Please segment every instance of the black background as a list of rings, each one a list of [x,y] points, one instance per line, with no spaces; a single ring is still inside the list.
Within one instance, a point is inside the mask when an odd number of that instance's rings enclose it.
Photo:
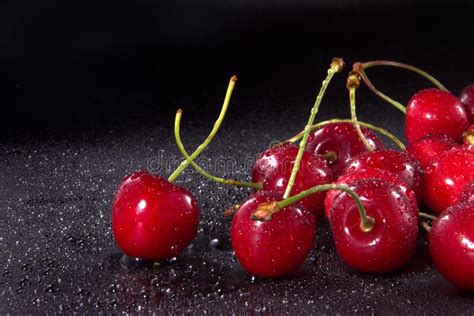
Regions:
[[[204,181],[188,170],[179,182],[197,194],[202,210],[199,237],[174,265],[156,269],[125,270],[119,264],[120,253],[114,243],[110,228],[110,201],[124,174],[149,166],[150,159],[159,155],[179,157],[172,138],[173,114],[178,107],[184,107],[183,138],[190,149],[204,138],[218,112],[229,76],[237,73],[239,80],[228,116],[219,135],[203,156],[214,159],[226,153],[235,157],[241,166],[229,175],[245,179],[249,169],[243,162],[265,149],[271,141],[289,137],[301,129],[332,57],[341,55],[348,64],[375,59],[391,59],[413,64],[430,72],[456,94],[473,79],[473,1],[207,1],[3,1],[0,6],[0,96],[1,196],[3,217],[0,221],[0,246],[4,270],[0,278],[0,311],[85,311],[230,312],[389,312],[472,312],[472,297],[460,294],[437,274],[427,254],[425,236],[422,232],[415,259],[404,271],[386,276],[361,275],[347,269],[337,258],[327,225],[323,220],[316,245],[305,266],[295,276],[284,280],[252,280],[234,261],[227,236],[228,222],[221,217],[222,210],[246,197],[248,191],[221,187]],[[390,95],[404,103],[417,90],[430,85],[408,72],[380,68],[369,72],[374,82]],[[384,126],[403,138],[403,116],[361,87],[358,100],[360,118]],[[329,89],[317,120],[348,116],[344,74],[337,76]],[[165,175],[171,170],[154,170]]]

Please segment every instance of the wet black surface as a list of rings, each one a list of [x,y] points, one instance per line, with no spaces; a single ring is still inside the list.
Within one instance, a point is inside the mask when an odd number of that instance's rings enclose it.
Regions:
[[[474,314],[474,296],[460,293],[442,278],[433,267],[426,246],[426,234],[421,230],[416,253],[411,263],[402,271],[387,275],[365,275],[349,270],[340,260],[335,252],[328,225],[324,220],[318,223],[316,243],[304,266],[289,278],[277,280],[254,279],[242,270],[232,253],[228,233],[230,220],[222,216],[223,210],[247,197],[249,190],[218,186],[202,179],[191,170],[186,170],[177,182],[193,192],[199,200],[201,215],[198,237],[179,258],[155,267],[127,268],[120,264],[122,255],[114,243],[111,227],[111,200],[123,177],[134,170],[146,168],[165,176],[169,175],[180,157],[174,143],[172,127],[176,107],[184,107],[182,137],[189,151],[204,139],[217,115],[229,76],[236,72],[239,80],[228,115],[217,137],[203,155],[205,165],[212,167],[223,158],[235,168],[227,170],[218,167],[215,173],[247,180],[252,159],[274,141],[289,138],[303,127],[332,55],[341,55],[349,63],[377,58],[395,59],[417,65],[434,74],[455,93],[472,81],[472,26],[458,15],[467,9],[461,6],[413,11],[415,7],[402,3],[400,8],[393,4],[375,10],[355,11],[356,6],[316,9],[308,7],[218,6],[213,17],[212,6],[190,8],[190,28],[179,26],[178,9],[153,12],[143,5],[131,13],[124,8],[114,13],[113,25],[122,25],[120,17],[132,15],[131,23],[115,31],[99,22],[103,16],[97,9],[85,26],[58,14],[62,7],[57,7],[50,17],[59,19],[63,28],[57,31],[54,23],[32,24],[11,38],[25,39],[0,54],[3,71],[0,82],[1,120],[0,143],[0,313],[145,312],[190,314],[197,313],[378,313]],[[386,128],[399,136],[403,135],[403,118],[400,112],[379,101],[362,87],[358,96],[359,118]],[[427,86],[426,82],[402,71],[371,70],[374,82],[391,95],[404,102],[417,90]],[[338,75],[329,88],[317,120],[349,116],[344,75]],[[457,18],[432,22],[441,13]],[[80,18],[82,13],[70,8],[68,14]],[[177,19],[162,20],[167,13]],[[156,42],[148,40],[158,31]],[[179,30],[172,33],[164,25]]]

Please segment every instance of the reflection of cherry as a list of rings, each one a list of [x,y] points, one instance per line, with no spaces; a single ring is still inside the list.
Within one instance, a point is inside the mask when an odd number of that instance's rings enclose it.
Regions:
[[[471,124],[474,124],[474,84],[472,84],[464,88],[459,97],[460,101],[464,106],[468,115]]]
[[[381,179],[399,187],[407,196],[410,202],[413,213],[418,217],[418,209],[416,197],[414,192],[410,189],[408,185],[397,176],[392,174],[386,170],[376,169],[370,169],[366,170],[361,170],[345,174],[339,178],[336,182],[338,184],[347,185],[356,180],[371,179]],[[327,192],[326,197],[324,202],[325,208],[325,213],[327,218],[329,218],[330,210],[334,203],[334,199],[342,192],[335,190],[331,190]]]
[[[429,234],[429,244],[430,252],[436,267],[445,278],[461,290],[474,291],[474,203],[463,203],[450,207],[439,216],[434,222]]]
[[[316,155],[326,157],[335,177],[339,176],[352,158],[362,153],[367,151],[366,147],[360,138],[353,124],[349,123],[334,123],[325,126],[316,130],[310,134],[305,150]],[[363,134],[368,142],[374,150],[381,149],[384,147],[382,142],[373,132],[366,128],[361,128]]]
[[[438,134],[434,135],[429,135],[415,142],[408,146],[407,151],[409,153],[420,162],[421,167],[423,171],[426,171],[428,167],[440,157],[443,153],[452,149],[458,145],[453,139],[448,136],[444,134]]]
[[[332,181],[332,173],[325,160],[321,158],[305,152],[302,157],[294,185],[291,192],[293,195],[317,185],[328,183]],[[269,191],[274,191],[283,194],[288,183],[298,151],[298,147],[294,146],[285,146],[280,149],[277,154],[273,155],[277,160],[276,164],[279,168],[267,173],[266,177],[263,183],[263,189]],[[325,193],[318,193],[305,198],[300,202],[306,209],[315,215],[322,213],[324,208],[323,203]],[[273,148],[268,150],[274,152]]]
[[[421,202],[422,198],[422,177],[419,163],[412,157],[408,154],[409,153],[386,149],[388,150],[382,150],[364,153],[352,160],[344,172],[346,174],[362,170],[376,169],[385,170],[397,176],[406,183],[415,192],[418,202]]]
[[[261,203],[281,200],[281,194],[265,191],[261,191],[249,197],[236,212],[233,219],[231,230],[232,245],[237,258],[246,271],[253,275],[265,277],[282,277],[294,271],[303,263],[313,244],[315,236],[315,217],[299,204],[293,204],[276,212],[269,221],[264,221],[252,219],[252,215]]]
[[[143,259],[157,261],[177,256],[192,240],[196,236],[198,222],[199,210],[196,200],[190,192],[160,177],[141,170],[129,176],[124,180],[113,201],[112,225],[115,238],[118,245],[126,255]]]
[[[409,200],[400,188],[384,180],[377,179],[355,180],[348,186],[359,196],[368,215],[375,220],[375,224],[371,230],[367,231],[362,230],[360,226],[360,217],[354,200],[345,192],[341,193],[336,197],[329,217],[337,251],[345,263],[357,270],[365,272],[373,272],[377,273],[393,271],[405,265],[410,258],[413,252],[418,231],[417,218],[411,209]]]
[[[425,201],[432,211],[439,214],[456,203],[459,196],[466,185],[474,181],[474,152],[460,148],[456,148],[443,154],[428,170],[424,177],[423,192]]]
[[[460,101],[454,96],[448,92],[443,91],[436,89],[426,89],[420,91],[413,96],[408,104],[406,112],[406,127],[405,131],[406,137],[409,143],[413,143],[429,134],[446,134],[456,141],[460,141],[463,133],[468,127],[469,123],[466,111]]]

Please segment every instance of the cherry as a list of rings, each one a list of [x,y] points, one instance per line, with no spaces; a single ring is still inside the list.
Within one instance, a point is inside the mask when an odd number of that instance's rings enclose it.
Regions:
[[[474,152],[461,148],[454,148],[448,152],[444,153],[428,170],[424,178],[423,192],[425,201],[432,211],[439,214],[451,206],[455,204],[460,194],[466,185],[474,181]]]
[[[257,183],[263,183],[267,176],[271,173],[279,172],[285,168],[290,168],[291,170],[290,164],[295,158],[296,154],[289,156],[290,151],[292,152],[296,149],[296,153],[299,149],[290,143],[285,143],[279,146],[275,146],[268,149],[264,152],[259,154],[256,160],[253,165],[251,174],[252,178],[252,182]],[[293,148],[290,150],[288,148]]]
[[[339,176],[352,158],[362,153],[367,151],[366,147],[360,138],[353,124],[349,123],[336,123],[326,125],[312,132],[309,137],[305,150],[316,155],[325,157],[328,161],[328,163],[332,170],[335,177]],[[375,150],[384,148],[382,141],[370,130],[366,128],[361,128],[363,134],[371,146]]]
[[[379,169],[370,169],[366,170],[362,169],[354,172],[348,173],[340,177],[336,182],[336,184],[347,185],[351,183],[356,180],[371,179],[381,179],[399,187],[407,196],[409,200],[411,205],[411,209],[416,216],[418,216],[418,207],[415,193],[410,189],[408,185],[397,176],[385,170]],[[334,199],[342,192],[335,190],[331,190],[327,192],[326,197],[324,202],[325,208],[325,213],[327,218],[329,218],[331,208],[334,203]]]
[[[300,204],[293,204],[282,209],[275,213],[269,221],[264,221],[252,219],[252,215],[261,203],[264,203],[281,200],[281,195],[275,192],[261,191],[250,196],[241,206],[234,215],[231,228],[231,240],[236,257],[245,270],[254,276],[269,277],[281,277],[287,275],[297,269],[304,261],[313,245],[315,234],[315,217]]]
[[[474,124],[474,84],[472,84],[464,88],[459,97],[460,101],[464,106],[469,118],[470,122]]]
[[[343,173],[346,174],[362,170],[367,170],[374,169],[385,170],[397,176],[409,186],[415,193],[419,204],[422,200],[422,178],[420,164],[404,150],[403,152],[394,150],[387,149],[377,151],[364,153],[353,159]]]
[[[431,256],[438,271],[449,281],[459,289],[469,291],[474,291],[474,203],[463,203],[450,207],[439,216],[434,222],[429,234],[429,245]]]
[[[429,135],[415,142],[408,146],[407,151],[409,153],[420,162],[420,165],[423,171],[426,171],[429,166],[445,152],[452,149],[458,145],[453,139],[445,134],[437,134],[433,135]]]
[[[463,133],[468,128],[469,123],[466,111],[460,101],[453,95],[447,92],[432,88],[419,91],[411,99],[408,104],[406,111],[406,121],[405,134],[409,144],[413,143],[429,134],[446,134],[455,140],[459,142]]]
[[[457,203],[469,203],[474,204],[474,182],[471,182],[471,183],[465,186],[463,190],[459,196],[457,200]]]
[[[144,171],[139,171],[125,178],[118,191],[113,202],[112,213],[112,226],[116,242],[122,251],[128,256],[148,260],[158,261],[177,256],[196,236],[197,230],[199,211],[195,197],[187,190],[172,183],[167,180]]]
[[[273,153],[268,156],[264,154],[267,157],[274,157],[273,164],[267,164],[273,167],[277,165],[276,169],[267,169],[266,176],[263,183],[263,190],[270,191],[274,191],[283,194],[288,184],[299,148],[293,145],[288,145],[276,150],[271,148],[267,151]],[[327,164],[325,159],[304,152],[301,159],[300,166],[291,191],[291,196],[317,185],[328,183],[332,181],[332,173]],[[301,204],[314,215],[318,215],[323,212],[324,208],[323,204],[325,193],[316,193],[301,200]]]
[[[335,199],[329,217],[337,251],[347,265],[359,271],[377,273],[389,272],[401,268],[410,259],[414,250],[418,229],[416,216],[411,209],[410,201],[400,187],[380,179],[368,179],[353,181],[349,186],[360,198],[368,216],[372,217],[375,221],[373,227],[369,230],[363,230],[360,225],[361,219],[353,199],[345,192],[339,194]]]

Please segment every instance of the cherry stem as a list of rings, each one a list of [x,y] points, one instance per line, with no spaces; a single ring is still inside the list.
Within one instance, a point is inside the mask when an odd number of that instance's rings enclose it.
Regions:
[[[189,157],[189,159],[184,160],[169,177],[167,181],[173,182],[183,171],[208,145],[212,140],[218,131],[227,111],[232,93],[235,86],[236,80],[237,82],[237,78],[235,75],[230,78],[228,86],[222,108],[218,118],[215,122],[213,128],[210,133],[207,137]],[[177,111],[180,112],[180,110]]]
[[[470,145],[474,145],[474,131],[466,131],[463,135],[463,139],[465,142],[466,143]]]
[[[368,128],[377,132],[387,137],[394,143],[403,151],[406,147],[398,138],[389,132],[387,130],[362,121],[357,122],[362,126]],[[317,129],[327,125],[338,123],[352,123],[352,119],[345,119],[336,118],[321,122],[312,126],[311,125],[311,130]],[[291,138],[281,143],[280,144],[297,142],[295,141],[299,140],[303,135],[304,131],[303,131]]]
[[[236,180],[230,179],[225,179],[211,175],[194,162],[189,155],[185,149],[181,139],[180,130],[180,125],[182,114],[181,108],[179,109],[176,114],[175,120],[174,131],[176,143],[181,153],[191,165],[195,170],[203,176],[215,182],[223,184],[241,187],[246,187],[253,188],[259,190],[263,189],[262,183],[244,182]]]
[[[436,218],[437,217],[432,215],[422,212],[417,213],[419,214],[419,217],[424,218],[430,220],[435,220]]]
[[[421,225],[429,234],[431,230],[431,226],[426,222],[421,222]]]
[[[299,146],[299,150],[297,154],[289,181],[284,193],[283,198],[285,199],[289,197],[296,178],[297,173],[299,169],[301,161],[311,129],[313,123],[326,89],[335,73],[341,72],[344,67],[344,61],[340,58],[334,58],[331,63],[330,67],[327,72],[327,77],[322,83],[322,85],[312,109],[308,122],[305,127],[303,137],[301,141]]]
[[[374,149],[363,134],[357,119],[356,112],[356,108],[355,93],[360,84],[360,79],[359,75],[355,72],[351,72],[348,77],[346,86],[349,91],[350,109],[352,122],[355,129],[360,139],[363,143],[367,150],[367,151],[372,152]]]
[[[432,76],[426,72],[416,67],[410,65],[392,61],[378,60],[380,61],[372,61],[363,63],[357,62],[353,65],[353,70],[359,74],[369,89],[375,94],[386,101],[391,104],[402,112],[406,114],[406,107],[399,102],[392,99],[377,89],[372,83],[366,74],[365,69],[376,66],[389,66],[406,69],[416,73],[420,75],[428,80],[432,83],[438,88],[443,91],[448,91],[439,81]]]
[[[338,184],[325,184],[316,186],[301,192],[295,195],[278,202],[261,203],[256,211],[252,214],[252,218],[265,221],[270,220],[272,215],[282,209],[300,201],[301,200],[313,194],[320,192],[331,190],[338,190],[343,191],[350,195],[354,201],[358,209],[361,220],[360,227],[363,232],[369,232],[375,227],[375,219],[367,215],[364,207],[360,199],[356,193],[347,186]]]

